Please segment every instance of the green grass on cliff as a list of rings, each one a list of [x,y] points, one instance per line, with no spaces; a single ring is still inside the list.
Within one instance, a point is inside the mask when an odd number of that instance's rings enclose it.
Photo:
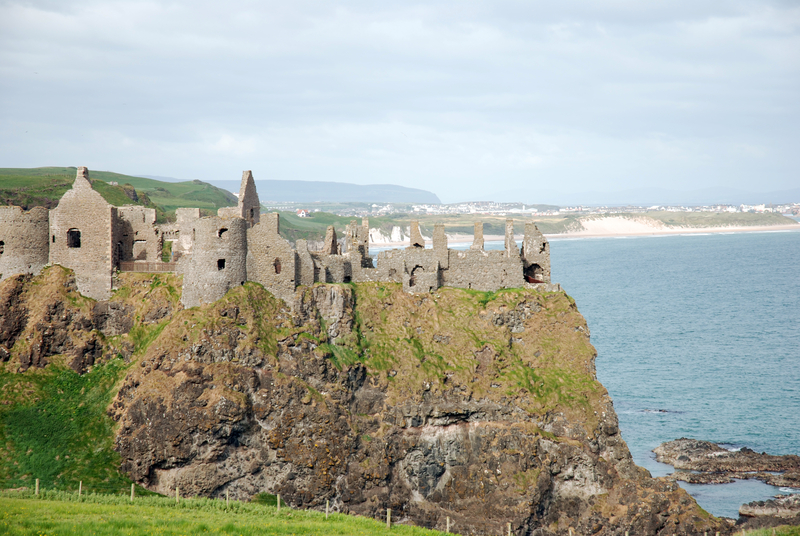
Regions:
[[[106,414],[106,410],[116,392],[116,385],[127,368],[121,359],[115,359],[103,365],[95,366],[88,374],[80,375],[68,368],[51,365],[43,370],[31,370],[23,374],[0,372],[0,385],[6,405],[0,406],[0,438],[4,446],[4,455],[0,457],[0,481],[5,488],[32,487],[37,477],[42,488],[69,490],[76,490],[81,480],[85,489],[108,493],[129,491],[130,480],[118,472],[119,456],[113,449],[113,422]],[[13,404],[13,393],[17,393],[23,399]]]
[[[316,535],[323,534],[365,536],[391,534],[415,536],[443,534],[439,532],[410,526],[396,525],[387,531],[385,523],[366,518],[332,513],[326,518],[322,512],[281,508],[280,512],[273,506],[233,501],[227,507],[224,500],[195,499],[183,500],[176,505],[174,498],[152,497],[136,498],[133,504],[127,498],[96,495],[85,495],[78,499],[77,494],[47,493],[36,499],[29,493],[6,493],[0,496],[0,533],[14,535],[91,535],[103,536],[159,534],[169,536],[196,534],[220,534],[241,536],[270,535]]]
[[[51,355],[48,367],[28,369],[25,373],[18,373],[14,362],[0,363],[0,488],[32,487],[37,477],[43,489],[76,490],[81,481],[85,490],[107,493],[128,493],[131,481],[119,472],[119,456],[113,449],[114,423],[107,411],[128,369],[157,337],[169,322],[169,318],[156,322],[140,321],[150,308],[163,307],[168,300],[177,306],[179,278],[171,274],[123,274],[124,287],[115,292],[112,300],[135,305],[136,321],[129,334],[103,338],[107,343],[129,345],[133,352],[133,360],[127,363],[119,356],[104,362],[95,363],[86,374],[80,375],[65,365],[65,358]],[[90,305],[94,302],[83,297],[74,298],[63,286],[69,271],[58,266],[47,269],[32,282],[28,304],[29,313],[35,316],[34,303],[41,307],[52,302],[54,292],[77,307]],[[27,342],[23,336],[12,349],[12,354]]]
[[[111,205],[120,206],[130,204],[146,206],[156,208],[160,221],[173,214],[176,208],[198,208],[213,212],[222,207],[236,205],[236,198],[229,192],[200,181],[166,182],[104,171],[89,171],[94,187]],[[36,206],[55,207],[63,194],[72,187],[76,174],[76,167],[45,167],[43,168],[0,168],[0,204],[21,206],[27,209]],[[132,190],[135,190],[138,201],[132,198]],[[114,186],[110,182],[116,182],[120,185]]]

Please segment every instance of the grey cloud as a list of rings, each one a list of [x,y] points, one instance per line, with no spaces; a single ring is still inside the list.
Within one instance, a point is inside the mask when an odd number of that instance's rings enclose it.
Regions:
[[[796,181],[800,42],[800,9],[788,2],[455,2],[415,3],[239,2],[7,2],[0,4],[0,166],[85,165],[122,171],[205,179],[234,177],[243,169],[252,167],[258,178],[390,182],[434,190],[443,200],[492,197],[492,192],[529,190],[530,203],[545,184],[552,190],[616,190],[647,185],[685,189],[722,184],[746,189],[757,176],[766,190],[788,188]]]

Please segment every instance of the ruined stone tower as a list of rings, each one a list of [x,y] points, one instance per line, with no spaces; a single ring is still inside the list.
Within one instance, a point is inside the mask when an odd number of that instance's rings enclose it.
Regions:
[[[0,280],[16,274],[37,274],[49,261],[49,250],[48,246],[49,232],[49,214],[47,209],[43,207],[35,207],[27,212],[16,206],[0,207]]]
[[[221,298],[232,288],[243,285],[247,279],[246,261],[247,253],[247,222],[241,218],[206,217],[193,221],[190,232],[192,236],[193,248],[191,255],[183,258],[179,263],[179,269],[184,275],[184,283],[181,301],[187,307],[197,306],[203,303],[210,303]]]

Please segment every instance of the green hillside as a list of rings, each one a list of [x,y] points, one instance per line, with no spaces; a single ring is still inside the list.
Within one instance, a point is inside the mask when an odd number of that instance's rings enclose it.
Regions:
[[[97,191],[110,203],[117,206],[131,204],[148,206],[157,209],[160,222],[169,219],[176,209],[181,207],[198,208],[214,212],[220,207],[236,205],[236,198],[229,192],[200,181],[190,181],[173,183],[125,175],[111,172],[89,170],[93,188]],[[17,205],[27,209],[36,206],[55,207],[63,194],[70,189],[75,179],[76,167],[44,167],[42,168],[0,168],[0,203],[7,205]],[[111,185],[113,181],[119,185]]]

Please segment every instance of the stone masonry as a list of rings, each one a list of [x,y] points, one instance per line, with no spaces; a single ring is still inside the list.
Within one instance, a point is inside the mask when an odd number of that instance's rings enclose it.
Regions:
[[[175,223],[156,225],[155,210],[137,206],[113,207],[91,188],[87,168],[80,167],[74,185],[50,212],[40,207],[24,213],[19,207],[0,207],[0,279],[19,273],[38,273],[46,263],[63,265],[74,270],[80,293],[99,300],[110,298],[114,272],[126,264],[160,263],[163,242],[172,242],[172,259],[178,263],[163,266],[183,274],[183,303],[187,308],[218,300],[231,288],[254,280],[291,305],[296,287],[320,282],[337,283],[380,281],[400,283],[406,292],[423,293],[447,286],[487,291],[536,285],[551,289],[549,244],[533,222],[527,222],[521,250],[514,239],[514,222],[507,219],[504,250],[484,250],[483,223],[475,223],[474,242],[469,250],[449,250],[444,224],[434,225],[432,249],[426,247],[418,222],[411,222],[409,247],[380,252],[374,260],[369,253],[369,221],[350,221],[340,242],[333,227],[328,227],[322,251],[310,251],[306,240],[298,240],[294,247],[280,235],[280,219],[277,213],[261,216],[259,199],[251,171],[244,171],[237,206],[220,208],[216,216],[201,217],[200,209],[177,209]]]

